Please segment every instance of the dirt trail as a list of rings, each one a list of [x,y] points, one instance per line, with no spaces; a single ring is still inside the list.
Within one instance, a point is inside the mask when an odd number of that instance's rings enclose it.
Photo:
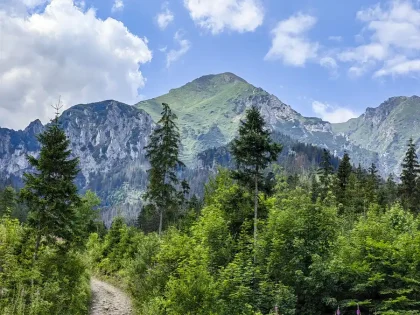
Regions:
[[[91,281],[92,301],[90,311],[90,315],[132,315],[132,308],[130,299],[125,293],[111,285],[105,282],[92,278]]]

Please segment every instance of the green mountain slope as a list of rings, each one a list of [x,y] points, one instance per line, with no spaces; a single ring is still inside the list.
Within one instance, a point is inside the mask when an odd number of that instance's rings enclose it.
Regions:
[[[381,166],[387,173],[394,173],[399,175],[400,170],[400,166],[406,150],[406,144],[410,137],[414,138],[415,143],[420,144],[420,96],[404,97],[400,97],[393,97],[389,99],[376,108],[368,108],[364,114],[357,118],[352,119],[345,123],[336,124],[332,124],[332,130],[337,134],[348,137],[351,142],[364,148],[368,148],[378,153]]]
[[[357,146],[348,141],[344,136],[334,134],[330,124],[318,118],[302,116],[290,107],[279,100],[276,96],[272,95],[260,88],[254,86],[232,73],[224,73],[220,74],[203,76],[179,88],[170,90],[169,93],[153,99],[140,102],[135,105],[150,114],[155,121],[159,120],[161,109],[161,103],[165,102],[169,104],[174,111],[178,115],[183,147],[182,160],[192,167],[196,161],[195,157],[204,150],[225,145],[231,141],[236,134],[240,120],[244,115],[246,108],[254,105],[258,106],[271,129],[289,136],[298,141],[308,143],[327,148],[341,156],[345,150],[352,151],[355,163],[361,162],[366,165],[377,159],[375,153]]]
[[[178,117],[180,130],[182,135],[183,153],[183,159],[190,163],[196,154],[208,148],[225,144],[232,139],[236,131],[240,117],[243,114],[244,108],[241,101],[246,99],[254,93],[259,93],[266,94],[262,91],[255,91],[255,88],[242,79],[231,73],[226,73],[219,75],[211,75],[202,77],[178,89],[172,89],[169,93],[154,99],[138,103],[137,107],[143,109],[151,115],[155,122],[159,120],[161,109],[161,103],[165,102],[169,104]]]

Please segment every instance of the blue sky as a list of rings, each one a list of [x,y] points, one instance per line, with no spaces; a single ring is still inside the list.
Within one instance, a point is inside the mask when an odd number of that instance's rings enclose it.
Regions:
[[[418,0],[402,0],[381,1],[369,0],[336,1],[330,0],[170,0],[87,0],[83,1],[61,0],[18,0],[22,5],[11,10],[10,0],[0,0],[0,17],[6,17],[6,22],[0,22],[0,69],[9,74],[0,78],[5,88],[0,93],[0,126],[23,127],[37,115],[44,119],[51,114],[48,105],[60,93],[68,105],[110,98],[132,103],[142,98],[150,98],[163,94],[200,76],[229,71],[272,93],[304,115],[321,117],[327,120],[338,122],[360,114],[368,107],[375,107],[391,96],[419,94],[420,50],[420,13]],[[27,51],[18,59],[12,49],[14,45],[20,47],[27,45]],[[13,114],[19,118],[12,123],[8,117]],[[2,43],[3,35],[3,42],[12,43],[9,50]],[[12,90],[24,91],[18,97]]]

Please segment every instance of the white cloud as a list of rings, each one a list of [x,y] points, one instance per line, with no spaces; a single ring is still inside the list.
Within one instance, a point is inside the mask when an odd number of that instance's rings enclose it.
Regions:
[[[48,0],[21,0],[27,7],[32,8],[42,5],[50,1]],[[18,1],[20,0],[16,0]]]
[[[112,12],[122,11],[124,8],[124,4],[123,0],[114,0],[114,3],[112,8]]]
[[[393,0],[383,4],[378,4],[368,8],[359,11],[356,16],[358,20],[364,23],[363,32],[371,34],[364,44],[350,48],[342,52],[338,55],[338,59],[351,64],[349,70],[351,74],[361,75],[373,70],[375,77],[391,75],[405,75],[411,73],[420,71],[419,62],[420,64],[420,11],[412,0]]]
[[[167,54],[166,63],[167,68],[169,68],[171,64],[179,59],[185,54],[187,53],[191,46],[191,42],[183,38],[183,34],[179,31],[177,31],[174,36],[175,41],[179,47],[179,49],[174,49],[170,50]]]
[[[342,40],[342,36],[329,36],[328,38],[330,41],[341,42]]]
[[[32,11],[43,5],[51,1],[49,0],[0,0],[0,10],[12,15],[22,15],[27,14],[28,11]]]
[[[316,24],[317,20],[315,17],[299,13],[292,16],[286,20],[280,21],[272,31],[273,38],[271,47],[265,58],[273,60],[278,59],[282,60],[286,64],[296,66],[304,66],[308,59],[312,59],[317,57],[317,52],[319,47],[318,43],[310,41],[305,35]]]
[[[329,56],[325,56],[327,57],[322,57],[319,62],[320,65],[325,68],[328,69],[332,78],[337,78],[338,76],[338,65],[335,59]]]
[[[335,107],[328,104],[317,101],[313,101],[312,106],[313,112],[318,115],[324,120],[332,123],[336,123],[345,122],[352,118],[359,117],[356,113],[350,109],[342,107]]]
[[[0,9],[0,28],[2,32],[0,39],[0,127],[22,128],[35,118],[39,118],[45,123],[52,115],[51,104],[55,103],[60,94],[64,103],[67,107],[74,104],[109,99],[114,99],[133,104],[138,98],[138,89],[144,86],[145,79],[139,69],[140,65],[150,61],[153,56],[147,45],[147,41],[136,36],[129,32],[123,23],[111,18],[104,20],[97,18],[94,9],[83,11],[74,4],[72,0],[54,0],[41,12],[18,15]]]
[[[162,6],[162,12],[161,12],[156,16],[156,20],[160,29],[164,30],[174,19],[174,17],[173,13],[169,10],[168,5],[169,5],[168,2],[165,2]]]
[[[209,30],[214,34],[227,30],[242,32],[246,32],[253,31],[263,23],[264,15],[264,10],[259,0],[184,0],[184,5],[188,10],[192,19],[201,27]]]

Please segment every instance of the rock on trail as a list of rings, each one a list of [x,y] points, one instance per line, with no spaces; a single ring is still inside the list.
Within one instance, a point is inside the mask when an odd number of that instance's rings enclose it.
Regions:
[[[132,307],[130,299],[125,293],[113,286],[105,282],[92,278],[91,281],[92,301],[90,311],[90,315],[132,315]]]

